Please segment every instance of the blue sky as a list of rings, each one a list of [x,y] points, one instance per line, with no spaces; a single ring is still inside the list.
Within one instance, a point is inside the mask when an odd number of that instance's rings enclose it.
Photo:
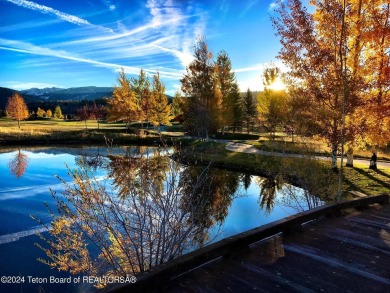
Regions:
[[[130,77],[134,74],[138,74],[141,68],[145,69],[151,78],[158,69],[167,89],[167,94],[174,94],[175,90],[180,88],[180,80],[187,66],[192,59],[194,42],[197,36],[203,35],[215,57],[220,50],[225,50],[230,57],[241,91],[261,89],[261,74],[265,65],[271,63],[281,64],[275,57],[280,47],[279,40],[274,34],[270,19],[270,15],[275,4],[272,0],[240,0],[206,1],[153,0],[145,1],[119,0],[68,0],[64,1],[46,0],[27,1],[23,0],[0,0],[0,86],[21,90],[34,87],[112,86],[116,84],[117,70],[123,67]]]

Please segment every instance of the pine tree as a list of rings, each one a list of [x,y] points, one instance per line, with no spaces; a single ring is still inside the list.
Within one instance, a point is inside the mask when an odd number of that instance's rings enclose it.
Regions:
[[[217,57],[216,66],[216,73],[222,101],[221,110],[221,125],[224,132],[226,127],[237,123],[237,119],[242,118],[236,116],[240,111],[234,108],[241,106],[237,102],[237,90],[238,88],[236,79],[235,74],[232,69],[231,61],[228,55],[225,51],[220,51]]]
[[[243,98],[242,101],[242,105],[243,119],[246,125],[247,131],[249,134],[251,125],[253,128],[253,125],[258,117],[258,115],[257,102],[249,88],[248,89],[246,94]]]
[[[186,105],[184,113],[185,123],[188,132],[195,134],[203,139],[207,139],[209,135],[217,132],[217,126],[213,119],[212,106],[214,97],[215,99],[214,69],[213,56],[211,51],[209,51],[207,44],[203,38],[199,38],[194,47],[194,59],[186,69],[186,73],[181,80],[182,86],[181,88],[186,97]]]

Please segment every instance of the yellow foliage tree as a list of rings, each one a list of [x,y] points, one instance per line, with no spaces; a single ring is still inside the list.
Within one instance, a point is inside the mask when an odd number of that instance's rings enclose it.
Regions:
[[[46,117],[47,117],[51,118],[53,115],[51,110],[49,108],[46,112]]]
[[[117,78],[119,85],[114,87],[112,98],[108,100],[108,121],[119,121],[121,120],[127,123],[127,127],[133,121],[137,121],[142,118],[142,110],[140,106],[140,103],[134,91],[133,91],[129,80],[126,76],[123,69],[122,70]]]
[[[154,124],[152,125],[158,126],[160,132],[160,126],[163,124],[167,125],[171,125],[170,121],[173,117],[171,113],[171,108],[169,104],[168,105],[168,100],[165,94],[165,88],[164,84],[163,84],[160,79],[158,71],[157,73],[153,78],[153,84],[151,104],[150,115],[150,121]]]
[[[29,117],[29,112],[24,100],[18,93],[14,93],[8,100],[6,107],[6,111],[9,116],[13,119],[17,120],[18,122],[18,126],[20,129],[20,121],[25,119]]]

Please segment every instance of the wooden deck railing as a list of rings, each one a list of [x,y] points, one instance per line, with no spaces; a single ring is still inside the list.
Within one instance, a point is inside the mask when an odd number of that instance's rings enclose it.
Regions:
[[[137,280],[136,284],[116,285],[109,286],[105,289],[109,292],[144,292],[156,287],[172,278],[220,257],[228,255],[253,243],[282,232],[290,232],[295,230],[303,224],[321,217],[339,213],[341,210],[349,208],[359,208],[367,206],[374,203],[385,204],[389,204],[389,195],[384,194],[376,196],[369,196],[346,201],[342,201],[322,206],[306,211],[297,214],[253,229],[222,240],[182,256],[152,269],[137,276]]]

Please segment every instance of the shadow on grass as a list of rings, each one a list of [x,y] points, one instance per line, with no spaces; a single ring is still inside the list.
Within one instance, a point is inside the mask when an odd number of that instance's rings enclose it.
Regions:
[[[380,170],[376,170],[377,173],[385,177],[390,178],[390,174],[388,174]]]
[[[377,178],[365,171],[361,169],[354,167],[353,169],[355,170],[362,175],[370,179],[371,180],[376,182],[384,187],[389,188],[390,190],[390,184],[387,183]],[[384,173],[387,178],[389,176],[382,171],[379,172],[377,171],[379,174]]]
[[[361,188],[355,184],[350,180],[344,177],[343,180],[346,185],[348,185],[348,187],[346,191],[356,191],[364,193],[365,191]]]

